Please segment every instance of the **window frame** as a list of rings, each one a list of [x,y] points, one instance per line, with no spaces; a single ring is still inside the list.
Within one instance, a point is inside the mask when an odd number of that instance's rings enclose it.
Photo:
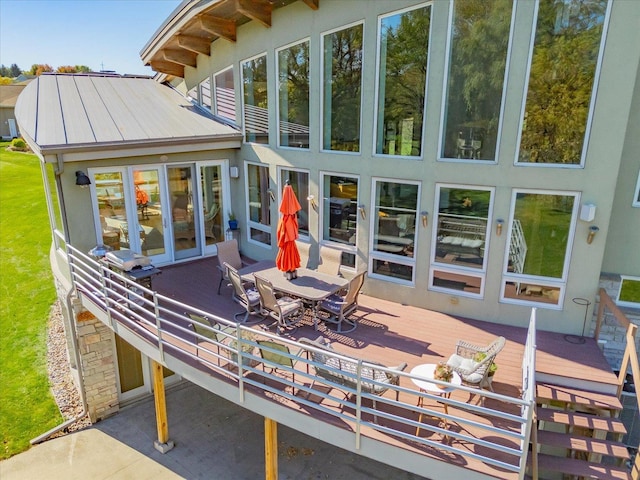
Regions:
[[[382,153],[377,153],[379,113],[380,91],[381,61],[381,33],[382,21],[386,18],[427,7],[431,9],[430,14],[430,18],[433,13],[433,1],[427,1],[422,3],[383,14],[379,15],[377,19],[376,44],[376,65],[374,103],[373,134],[372,157],[405,159],[410,160],[422,160],[425,158],[424,151],[426,132],[426,120],[427,96],[429,80],[429,73],[430,55],[432,35],[432,27],[429,31],[427,49],[427,60],[425,76],[425,80],[424,101],[422,107],[422,123],[420,145],[420,155],[415,156],[409,155],[394,155]]]
[[[394,283],[400,285],[415,286],[416,280],[416,276],[419,239],[419,223],[422,181],[373,176],[371,179],[371,197],[368,214],[370,218],[369,225],[368,268],[368,276],[372,278]],[[375,233],[377,224],[375,214],[377,210],[376,185],[379,183],[398,183],[417,186],[414,227],[413,248],[413,256],[403,256],[374,249],[375,241]],[[401,278],[379,274],[374,271],[374,262],[378,260],[391,262],[395,264],[410,267],[412,270],[411,280],[405,280]]]
[[[433,291],[478,299],[483,299],[487,280],[487,271],[490,253],[490,248],[493,220],[493,213],[495,202],[495,194],[496,188],[487,186],[446,183],[436,183],[435,187],[434,208],[434,213],[432,219],[432,226],[429,273],[428,290]],[[455,265],[436,261],[436,255],[438,232],[438,228],[440,213],[440,193],[443,188],[450,189],[469,190],[473,190],[490,193],[487,217],[487,225],[484,240],[484,249],[482,266],[478,269],[462,265]],[[463,290],[452,289],[435,285],[434,284],[435,271],[440,271],[454,275],[473,277],[480,279],[480,286],[479,293],[466,292]]]
[[[364,19],[332,29],[320,32],[320,77],[321,81],[319,109],[320,117],[320,128],[319,149],[321,153],[327,153],[345,155],[358,156],[362,156],[362,142],[363,122],[362,122],[364,90],[364,75],[367,60],[365,53],[366,27]],[[358,152],[339,150],[324,149],[324,140],[325,128],[324,124],[325,112],[324,104],[325,92],[325,87],[324,74],[325,76],[324,55],[325,39],[328,35],[357,26],[362,24],[362,62],[360,78],[360,100],[358,144]]]
[[[198,102],[201,107],[206,109],[212,111],[213,104],[212,93],[212,79],[211,74],[198,83]],[[209,92],[209,105],[206,105],[204,102],[205,95],[203,93],[203,88],[205,84],[208,84]]]
[[[304,211],[305,205],[307,209],[308,225],[309,230],[307,234],[304,234],[299,231],[299,239],[308,243],[311,241],[311,231],[309,202],[308,198],[310,190],[310,173],[308,169],[296,168],[285,166],[277,166],[278,184],[279,186],[277,198],[278,206],[282,203],[282,193],[285,185],[284,172],[290,172],[303,173],[307,175],[307,188],[308,192],[306,197],[298,197],[298,201]],[[278,212],[278,220],[279,218],[279,210]]]
[[[617,293],[615,302],[618,306],[631,308],[640,309],[640,302],[631,302],[623,300],[620,300],[620,296],[622,292],[624,282],[628,280],[629,281],[640,282],[640,276],[626,275],[620,275],[620,284]]]
[[[237,110],[236,91],[236,85],[234,68],[233,64],[229,66],[212,74],[212,110],[213,114],[219,117],[237,124],[237,116],[238,108]],[[216,77],[231,70],[233,77],[233,90],[235,118],[230,118],[226,116],[219,113],[217,99],[217,88]]]
[[[507,237],[501,274],[501,284],[499,301],[503,303],[530,306],[555,310],[562,310],[568,279],[579,212],[581,196],[580,192],[561,190],[543,190],[519,188],[513,188],[510,203],[510,211],[508,225],[506,232]],[[511,241],[517,198],[518,194],[550,195],[557,196],[572,196],[574,200],[571,215],[571,219],[568,226],[566,248],[563,265],[563,271],[560,278],[529,274],[508,272]],[[545,286],[559,289],[558,304],[539,302],[532,300],[505,297],[506,284],[510,282],[517,284],[524,283],[535,286]]]
[[[640,170],[638,173],[638,178],[636,184],[634,196],[632,200],[632,207],[640,207]]]
[[[268,126],[270,123],[270,116],[269,103],[270,105],[268,78],[269,80],[269,57],[267,51],[261,53],[244,59],[239,62],[239,67],[241,91],[241,105],[242,123],[243,143],[248,144],[268,146],[271,141],[271,136],[269,133],[270,128],[267,127],[267,142],[259,142],[247,140],[246,112],[245,111],[246,104],[245,99],[244,64],[248,62],[252,61],[261,57],[265,57],[265,67],[266,71],[265,75],[267,99],[267,118]]]
[[[275,62],[275,69],[276,101],[276,118],[277,122],[276,135],[276,144],[277,148],[297,150],[308,151],[310,150],[311,142],[311,134],[310,125],[307,126],[309,132],[308,147],[298,147],[281,144],[281,131],[280,108],[280,62],[279,53],[282,51],[305,42],[309,44],[309,51],[308,66],[309,70],[308,87],[309,87],[308,110],[309,115],[308,122],[310,124],[311,122],[311,107],[310,103],[311,91],[311,44],[310,37],[306,37],[299,40],[282,46],[274,50]]]
[[[250,244],[257,245],[266,249],[271,249],[274,237],[273,230],[273,215],[271,209],[273,201],[270,197],[272,191],[269,165],[257,162],[250,162],[246,161],[244,165],[245,181],[245,199],[246,229],[246,233],[245,237]],[[267,189],[268,204],[267,208],[269,212],[269,225],[251,220],[250,211],[250,187],[249,182],[250,178],[249,171],[250,166],[254,166],[260,168],[266,168],[268,180]],[[251,233],[252,229],[269,234],[270,239],[269,244],[253,239]]]

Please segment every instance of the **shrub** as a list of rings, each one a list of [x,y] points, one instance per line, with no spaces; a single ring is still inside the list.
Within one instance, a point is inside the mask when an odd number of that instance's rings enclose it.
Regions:
[[[12,150],[20,151],[24,151],[23,152],[28,150],[26,143],[23,139],[19,138],[16,138],[12,140],[11,144]]]

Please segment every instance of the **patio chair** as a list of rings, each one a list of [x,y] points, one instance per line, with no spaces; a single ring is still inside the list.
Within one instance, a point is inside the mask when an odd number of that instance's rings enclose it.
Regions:
[[[255,274],[255,284],[260,296],[260,303],[263,316],[267,315],[276,320],[272,325],[276,325],[277,334],[281,334],[284,329],[289,329],[291,333],[296,329],[295,324],[299,321],[304,310],[303,304],[301,300],[284,296],[279,298],[276,297],[272,284],[267,280]]]
[[[303,242],[296,240],[295,242],[299,252],[300,256],[300,264],[301,268],[307,268],[308,266],[310,249],[311,245],[309,243]]]
[[[487,388],[493,392],[492,383],[488,380],[489,370],[497,355],[503,348],[506,342],[505,337],[499,336],[487,346],[478,346],[462,340],[457,341],[455,353],[451,355],[447,362],[460,376],[463,384],[464,385],[480,389]]]
[[[330,317],[324,321],[336,324],[336,331],[340,333],[347,333],[356,329],[357,325],[355,321],[348,320],[348,317],[356,311],[358,306],[358,297],[363,284],[366,271],[353,277],[349,282],[346,294],[343,296],[336,294],[330,296],[319,303],[318,308],[329,313]],[[346,324],[348,329],[344,329],[343,324]]]
[[[218,354],[220,354],[220,346],[228,343],[229,334],[235,335],[235,330],[231,327],[223,326],[216,323],[211,323],[207,317],[187,312],[186,315],[191,319],[190,328],[197,334],[195,340],[196,346],[207,339],[212,340],[216,345]],[[204,339],[200,337],[205,337]]]
[[[324,246],[320,246],[320,261],[318,265],[317,270],[319,272],[337,276],[340,275],[340,270],[342,251]]]
[[[234,314],[234,319],[241,323],[245,323],[250,315],[260,315],[260,319],[261,321],[264,317],[261,312],[260,305],[260,293],[254,288],[247,288],[243,282],[236,268],[225,262],[224,265],[227,275],[234,290],[233,296],[233,300],[244,307],[244,311]],[[244,317],[240,320],[237,318],[244,313]]]
[[[220,290],[223,282],[225,281],[230,282],[227,273],[227,268],[223,265],[226,263],[237,270],[243,267],[243,263],[241,259],[238,244],[236,238],[222,242],[216,243],[217,250],[218,268],[221,276],[217,291],[220,295]]]
[[[292,382],[295,383],[295,372],[294,368],[300,354],[304,352],[305,348],[301,348],[296,354],[292,354],[288,346],[269,340],[258,340],[258,347],[261,357],[266,361],[262,363],[263,371],[270,369],[270,374],[278,371],[280,367],[285,367],[292,375]],[[292,387],[292,394],[295,395],[295,387]]]

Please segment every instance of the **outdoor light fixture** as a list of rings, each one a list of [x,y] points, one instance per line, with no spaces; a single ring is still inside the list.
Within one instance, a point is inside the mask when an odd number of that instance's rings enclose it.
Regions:
[[[504,220],[502,219],[497,219],[496,222],[496,235],[499,236],[501,235],[504,222]]]
[[[587,239],[587,244],[591,244],[596,234],[599,230],[599,227],[595,226],[590,226],[589,229],[589,231]]]
[[[428,213],[427,211],[423,211],[421,212],[422,226],[426,228],[428,224]]]
[[[358,209],[363,220],[366,219],[365,205],[364,204],[360,204],[359,206],[358,204]]]
[[[77,171],[75,172],[76,178],[76,185],[83,187],[86,187],[91,184],[91,182],[88,176],[82,171]]]
[[[317,210],[318,206],[316,201],[314,195],[309,195],[307,198],[311,206],[314,210]]]

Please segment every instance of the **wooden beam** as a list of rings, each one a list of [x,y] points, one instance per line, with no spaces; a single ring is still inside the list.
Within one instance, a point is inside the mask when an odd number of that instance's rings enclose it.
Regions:
[[[235,0],[236,8],[239,13],[263,24],[265,27],[270,28],[271,24],[272,4],[267,0]]]
[[[264,418],[265,432],[265,480],[278,480],[278,455],[277,432],[277,423],[271,419],[266,417]]]
[[[312,9],[314,10],[318,10],[319,8],[319,0],[303,0],[304,3]]]
[[[159,60],[151,61],[150,64],[152,69],[157,72],[164,73],[175,76],[180,78],[184,78],[184,66],[171,62]]]
[[[163,49],[162,53],[164,60],[185,66],[193,67],[193,68],[197,67],[197,53],[188,50],[168,49]]]
[[[173,448],[173,442],[169,440],[165,392],[164,383],[163,366],[154,360],[152,362],[154,390],[154,396],[156,416],[158,440],[154,444],[155,448],[164,453]]]
[[[234,21],[223,18],[211,16],[212,15],[203,15],[199,17],[199,27],[200,29],[232,42],[236,42],[236,25]]]
[[[210,56],[210,50],[211,40],[206,38],[183,35],[179,35],[176,37],[179,46],[185,49],[196,53],[205,55]]]

